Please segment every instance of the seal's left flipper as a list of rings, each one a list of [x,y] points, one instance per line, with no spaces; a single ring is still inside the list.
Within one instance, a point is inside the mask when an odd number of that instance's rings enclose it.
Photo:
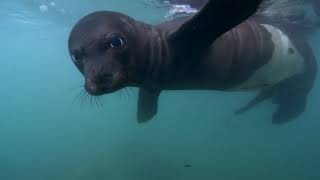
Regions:
[[[274,91],[275,87],[273,87],[260,91],[256,97],[250,101],[244,106],[238,109],[235,113],[237,115],[241,114],[253,108],[257,105],[265,100],[269,99],[270,98],[274,95]]]
[[[172,32],[169,37],[170,44],[179,50],[187,52],[190,50],[194,51],[209,47],[216,39],[226,32],[235,27],[244,21],[256,12],[260,4],[264,0],[209,0],[205,6],[195,15],[193,16],[184,23],[176,30]]]
[[[161,91],[157,90],[149,90],[141,88],[140,88],[139,92],[138,103],[138,110],[137,115],[139,124],[140,123],[144,123],[149,121],[150,120],[156,115],[158,107],[158,98],[160,94]]]

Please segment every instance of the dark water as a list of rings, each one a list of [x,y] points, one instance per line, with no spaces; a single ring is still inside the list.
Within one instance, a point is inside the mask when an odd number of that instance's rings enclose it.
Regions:
[[[108,9],[122,12],[149,23],[156,23],[164,20],[166,9],[152,8],[137,0],[55,1],[55,6],[51,6],[49,1],[33,0],[1,0],[0,5],[0,83],[0,180],[185,180],[236,180],[240,179],[253,180],[320,180],[319,104],[320,92],[319,78],[310,96],[306,112],[294,122],[281,126],[271,125],[271,114],[275,108],[267,102],[242,116],[234,116],[232,112],[252,97],[252,93],[228,93],[204,91],[200,92],[194,91],[164,92],[161,96],[159,114],[150,124],[138,125],[135,120],[135,114],[137,94],[136,89],[126,95],[118,93],[103,96],[104,107],[91,106],[89,102],[82,103],[81,99],[73,102],[82,89],[78,87],[84,80],[72,64],[67,51],[67,42],[68,34],[74,22],[84,15],[95,10]],[[319,59],[320,55],[319,45],[320,35],[313,37],[311,41]],[[41,12],[39,8],[43,4],[48,5],[48,11]]]

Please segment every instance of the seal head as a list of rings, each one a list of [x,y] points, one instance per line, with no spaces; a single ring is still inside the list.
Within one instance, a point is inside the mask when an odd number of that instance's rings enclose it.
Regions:
[[[108,93],[111,93],[131,84],[128,77],[131,72],[130,69],[137,69],[134,67],[129,67],[136,58],[132,52],[135,46],[134,42],[135,42],[134,20],[129,17],[119,13],[103,11],[104,12],[96,12],[88,15],[83,18],[76,24],[71,32],[69,39],[69,51],[73,61],[76,66],[85,78],[85,89],[92,95],[96,96]]]

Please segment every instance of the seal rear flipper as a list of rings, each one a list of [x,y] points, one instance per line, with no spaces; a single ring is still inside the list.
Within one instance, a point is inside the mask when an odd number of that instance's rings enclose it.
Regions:
[[[306,107],[307,101],[307,97],[313,86],[318,71],[316,59],[312,49],[308,43],[303,39],[297,38],[300,37],[291,32],[291,39],[294,44],[297,48],[297,49],[303,57],[305,62],[305,71],[290,78],[280,83],[277,88],[274,98],[274,102],[279,105],[277,111],[274,113],[272,122],[275,124],[283,124],[293,120],[303,113]]]
[[[193,16],[185,22],[176,30],[172,32],[169,36],[169,40],[170,44],[179,50],[186,52],[190,50],[200,50],[208,47],[218,38],[223,34],[228,31],[235,27],[244,21],[256,12],[260,4],[264,0],[210,0],[197,14]]]
[[[291,121],[295,118],[299,116],[300,114],[304,112],[306,105],[306,97],[299,99],[295,99],[292,101],[287,101],[284,103],[279,104],[279,106],[275,113],[273,115],[272,123],[275,124],[283,124]]]
[[[250,101],[244,106],[240,108],[236,111],[235,112],[236,115],[238,115],[243,113],[253,108],[260,103],[267,99],[271,98],[273,96],[274,92],[274,87],[273,87],[271,88],[270,88],[260,91],[256,97]]]
[[[273,114],[273,118],[272,123],[275,124],[283,124],[291,121],[295,118],[297,118],[300,114],[304,112],[306,105],[307,100],[307,96],[311,89],[315,74],[311,72],[311,69],[307,69],[306,72],[296,75],[280,83],[277,88],[274,95],[273,100],[274,104],[278,105],[277,111]]]
[[[138,122],[140,123],[144,123],[149,121],[156,115],[158,107],[158,98],[160,94],[161,91],[157,90],[149,90],[141,88],[140,88],[139,92],[138,103],[138,110],[137,114]]]

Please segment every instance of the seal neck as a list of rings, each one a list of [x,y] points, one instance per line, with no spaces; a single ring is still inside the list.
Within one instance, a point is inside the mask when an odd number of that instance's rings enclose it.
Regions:
[[[139,74],[137,80],[140,82],[136,85],[140,87],[151,88],[159,88],[162,83],[166,82],[170,79],[172,72],[172,60],[170,51],[167,39],[167,33],[164,31],[154,26],[143,23],[138,23],[142,30],[139,34],[139,45],[136,47],[139,52],[140,57],[137,58],[135,64],[139,64]]]

